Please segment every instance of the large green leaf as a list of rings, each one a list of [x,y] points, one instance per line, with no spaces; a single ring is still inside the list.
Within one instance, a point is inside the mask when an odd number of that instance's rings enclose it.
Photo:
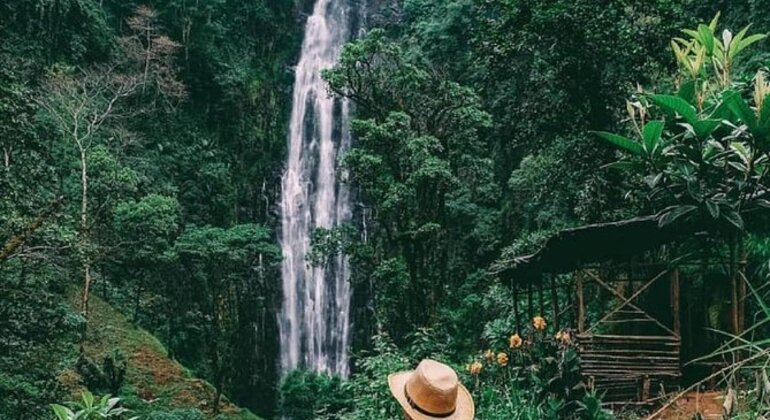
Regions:
[[[721,124],[721,120],[717,119],[705,119],[703,120],[699,120],[692,124],[693,130],[698,138],[705,138],[712,134],[719,126]]]
[[[721,15],[721,11],[717,12],[713,19],[712,19],[709,24],[709,28],[713,34],[714,33],[715,33],[718,22]]]
[[[626,151],[635,155],[642,155],[644,152],[642,145],[626,137],[607,132],[595,131],[593,133],[616,146]]]
[[[730,57],[734,59],[742,50],[757,42],[763,40],[768,36],[765,34],[756,34],[746,37],[746,34],[751,25],[747,26],[737,34],[730,45],[729,49]]]
[[[746,124],[750,131],[753,133],[757,131],[757,122],[755,114],[741,96],[740,93],[734,90],[729,90],[724,95],[724,102],[736,118],[745,124]]]
[[[51,408],[56,416],[57,420],[70,420],[75,418],[74,412],[68,408],[61,405],[55,404],[51,404]]]
[[[715,42],[713,33],[709,27],[701,23],[698,27],[698,39],[706,48],[707,53],[710,55],[713,53],[714,49]]]
[[[647,153],[652,153],[658,148],[663,130],[664,126],[664,121],[660,120],[649,121],[644,127],[643,130],[643,144],[644,148]]]
[[[697,121],[697,110],[684,99],[678,96],[666,95],[652,95],[650,98],[654,103],[666,112],[670,114],[679,114],[688,122],[692,125]]]
[[[693,79],[682,84],[678,90],[677,95],[686,101],[691,104],[695,101],[696,83]]]
[[[711,112],[709,119],[726,120],[730,120],[732,115],[733,115],[727,103],[724,99],[717,104]]]
[[[728,57],[733,58],[737,55],[737,48],[741,43],[747,32],[750,26],[750,25],[745,27],[735,35],[729,43],[725,43],[725,46],[728,50]]]
[[[767,38],[767,34],[755,34],[745,38],[740,44],[740,45],[736,47],[736,54],[753,44]]]
[[[731,207],[727,206],[727,208],[721,212],[724,219],[729,223],[739,230],[744,230],[744,224],[743,219],[740,214],[736,210]]]

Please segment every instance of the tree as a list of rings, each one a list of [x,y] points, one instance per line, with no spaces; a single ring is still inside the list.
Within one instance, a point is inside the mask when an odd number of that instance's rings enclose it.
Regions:
[[[140,6],[135,9],[135,14],[128,19],[127,24],[134,34],[121,38],[123,49],[130,59],[139,65],[141,74],[141,92],[145,96],[148,87],[154,88],[171,106],[186,96],[186,86],[177,77],[174,60],[180,45],[162,33],[157,11],[147,6]]]
[[[159,195],[153,194],[136,201],[118,203],[116,207],[114,216],[115,232],[121,239],[120,254],[118,258],[124,266],[128,268],[127,272],[136,278],[134,304],[134,318],[136,322],[139,314],[141,294],[147,283],[147,279],[155,277],[158,281],[153,282],[162,294],[164,290],[162,281],[157,275],[162,271],[157,268],[163,264],[167,264],[173,259],[173,255],[169,255],[176,236],[180,230],[179,221],[180,211],[179,204],[176,199]]]
[[[743,83],[734,82],[734,70],[741,52],[750,46],[766,38],[765,34],[748,35],[748,26],[735,35],[728,30],[723,30],[721,38],[715,35],[719,18],[719,14],[708,24],[700,24],[696,29],[683,31],[689,38],[675,38],[671,44],[680,69],[677,79],[678,90],[673,94],[656,94],[640,92],[634,102],[629,101],[626,107],[636,139],[607,132],[596,132],[598,136],[624,152],[624,158],[613,166],[644,175],[648,208],[657,212],[661,226],[676,222],[692,222],[704,227],[727,243],[729,258],[729,273],[732,285],[732,329],[737,335],[742,331],[743,317],[738,303],[744,301],[745,291],[738,264],[743,258],[743,242],[748,229],[746,219],[759,210],[770,207],[770,100],[770,86],[762,69],[754,76],[752,93]]]
[[[39,103],[63,140],[75,147],[79,161],[80,171],[80,184],[79,236],[77,246],[82,266],[84,279],[81,311],[85,317],[88,312],[88,298],[92,280],[91,265],[93,259],[89,231],[89,208],[88,159],[90,151],[104,133],[109,125],[136,112],[122,107],[123,101],[134,93],[140,84],[140,80],[134,76],[119,73],[116,64],[110,64],[87,69],[82,69],[76,72],[60,69],[53,71],[44,85]]]
[[[371,248],[369,266],[362,278],[379,278],[374,291],[376,324],[390,333],[397,340],[403,340],[411,327],[428,325],[434,320],[453,286],[462,284],[478,265],[492,258],[499,234],[494,228],[500,215],[495,207],[499,188],[494,179],[490,148],[482,133],[490,126],[490,116],[481,109],[479,98],[472,89],[450,80],[435,67],[405,55],[400,44],[389,39],[383,31],[374,30],[365,38],[348,45],[343,51],[339,66],[324,74],[333,92],[357,102],[358,115],[351,128],[359,140],[344,158],[352,182],[362,188],[372,242],[359,244],[358,248]],[[404,290],[405,294],[387,295],[392,290]]]
[[[265,299],[268,289],[266,276],[280,260],[280,250],[270,239],[270,231],[263,227],[249,224],[234,226],[228,229],[212,227],[189,227],[178,239],[174,249],[178,257],[178,288],[175,292],[175,301],[179,312],[188,313],[197,309],[200,313],[199,326],[203,331],[203,336],[198,338],[201,352],[205,354],[207,375],[217,389],[213,407],[218,410],[221,396],[225,389],[233,387],[231,383],[238,369],[247,369],[242,366],[238,351],[238,342],[246,339],[241,328],[242,321],[251,326],[251,319],[241,320],[240,316],[246,310],[245,305],[250,304],[249,296],[256,292],[262,297],[260,305],[269,304]]]

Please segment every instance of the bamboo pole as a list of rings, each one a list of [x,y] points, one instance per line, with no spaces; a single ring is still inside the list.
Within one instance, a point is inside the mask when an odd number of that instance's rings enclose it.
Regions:
[[[534,316],[533,311],[534,310],[533,306],[532,287],[532,283],[529,283],[527,289],[528,312],[528,317],[530,321]]]
[[[538,301],[539,311],[538,315],[540,316],[544,316],[545,314],[544,293],[544,288],[543,284],[545,279],[541,276],[541,280],[538,284]]]
[[[521,326],[519,312],[519,287],[517,282],[513,287],[514,307],[514,315],[517,333],[521,333]]]
[[[673,329],[677,336],[681,336],[680,300],[680,295],[679,272],[678,268],[673,268],[671,272],[670,287],[671,292],[670,294]]]
[[[581,272],[576,272],[576,299],[577,303],[576,307],[577,311],[577,326],[579,334],[585,332],[585,319],[584,306],[583,283],[583,277]]]
[[[553,316],[553,324],[556,331],[560,331],[560,325],[559,314],[560,314],[558,297],[557,286],[555,276],[551,275],[550,280],[551,280],[550,284],[551,300]]]

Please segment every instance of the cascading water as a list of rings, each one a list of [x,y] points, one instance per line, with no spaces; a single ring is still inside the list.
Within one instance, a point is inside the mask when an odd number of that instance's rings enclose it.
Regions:
[[[347,101],[331,98],[327,92],[327,88],[320,71],[334,66],[344,43],[348,41],[350,33],[351,10],[346,0],[317,0],[312,14],[307,21],[300,60],[296,68],[290,128],[288,162],[282,181],[282,252],[283,303],[279,322],[281,349],[281,369],[284,373],[299,368],[344,376],[348,374],[349,319],[350,293],[348,260],[344,255],[336,256],[322,266],[310,265],[307,260],[310,250],[312,232],[318,228],[331,229],[349,221],[351,217],[350,196],[347,186],[339,181],[338,161],[341,153],[351,145],[348,125],[349,105]]]

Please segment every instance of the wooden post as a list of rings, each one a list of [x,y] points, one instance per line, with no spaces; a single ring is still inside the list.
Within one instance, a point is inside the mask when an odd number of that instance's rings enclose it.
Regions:
[[[553,315],[553,323],[555,331],[559,331],[560,329],[559,313],[560,313],[559,307],[557,286],[554,274],[550,277],[551,281],[550,287],[551,291],[551,299]]]
[[[534,310],[533,306],[532,287],[532,283],[530,282],[527,287],[528,315],[528,316],[529,321],[527,322],[531,321],[534,316],[533,311]]]
[[[678,336],[681,336],[680,300],[680,295],[679,272],[678,268],[672,268],[670,275],[670,299],[673,330]]]
[[[640,402],[645,402],[650,399],[649,398],[650,392],[650,386],[651,382],[649,376],[645,375],[642,380],[641,389]]]
[[[576,327],[577,322],[576,315],[574,299],[570,305],[571,307],[569,313],[569,324],[572,328]],[[565,296],[566,296],[568,300],[568,304],[570,303],[569,299],[572,293],[572,286],[570,282],[567,282],[564,286],[563,292]]]
[[[540,281],[538,285],[538,301],[539,311],[538,315],[540,316],[544,316],[545,315],[544,292],[544,288],[543,284],[545,280],[544,276],[547,276],[545,275],[541,275]]]
[[[737,248],[735,241],[730,244],[730,269],[731,291],[731,323],[733,332],[736,336],[741,334],[739,322],[739,315],[738,276],[738,264],[737,259],[738,257],[736,248]]]
[[[740,329],[738,317],[738,299],[739,301],[738,292],[738,278],[737,273],[734,272],[731,276],[731,322],[732,326],[733,334],[740,335]]]
[[[516,326],[516,333],[521,333],[521,326],[519,314],[519,288],[518,283],[515,283],[513,288],[514,306],[514,315]]]
[[[582,272],[576,272],[576,299],[577,321],[577,326],[579,334],[585,332],[585,319],[584,306],[583,283],[583,276]]]

